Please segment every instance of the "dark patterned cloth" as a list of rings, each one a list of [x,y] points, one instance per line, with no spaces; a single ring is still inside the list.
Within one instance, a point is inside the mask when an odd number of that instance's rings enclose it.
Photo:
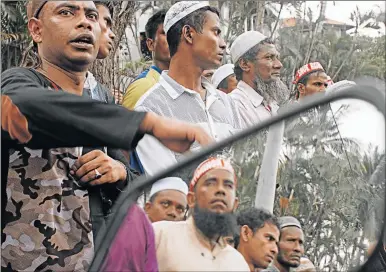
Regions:
[[[87,271],[94,254],[93,235],[90,217],[89,200],[87,189],[69,174],[70,167],[82,154],[83,145],[103,146],[107,145],[129,149],[137,144],[142,135],[138,134],[138,128],[145,115],[130,112],[114,105],[110,106],[86,98],[65,94],[58,87],[36,71],[23,68],[18,68],[3,72],[2,77],[2,207],[2,271]],[[51,95],[55,92],[46,89],[54,89],[64,95]],[[112,130],[109,123],[116,123],[116,130]],[[30,102],[39,101],[39,106]],[[10,122],[12,118],[20,122]],[[59,146],[70,146],[63,149]],[[128,123],[127,127],[121,126]],[[30,100],[26,99],[30,94]]]

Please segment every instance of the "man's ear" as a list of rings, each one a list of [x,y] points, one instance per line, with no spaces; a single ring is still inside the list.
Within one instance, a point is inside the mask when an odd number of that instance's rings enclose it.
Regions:
[[[244,59],[240,59],[239,62],[239,66],[243,71],[248,72],[251,70],[251,66],[252,64],[248,61],[247,61]]]
[[[33,40],[37,44],[42,42],[42,25],[40,20],[35,18],[31,18],[28,22],[28,29]]]
[[[196,197],[194,192],[189,191],[187,196],[187,200],[190,211],[191,209],[192,211],[196,203]]]
[[[147,46],[150,52],[151,50],[151,52],[155,51],[154,40],[149,38],[147,38],[146,41]]]
[[[298,83],[297,88],[299,92],[299,93],[304,95],[305,93],[305,85],[301,83]]]
[[[144,211],[145,209],[146,214],[148,214],[148,212],[152,206],[152,203],[148,202],[147,201],[144,207]]]
[[[236,211],[239,205],[239,198],[237,197],[236,196],[234,204],[233,211],[234,213]]]
[[[191,26],[185,25],[182,29],[182,34],[187,43],[192,44],[193,42],[194,36],[196,35],[196,31]]]
[[[252,235],[252,231],[247,225],[243,225],[240,230],[240,240],[244,240],[242,241],[247,242],[251,239]]]

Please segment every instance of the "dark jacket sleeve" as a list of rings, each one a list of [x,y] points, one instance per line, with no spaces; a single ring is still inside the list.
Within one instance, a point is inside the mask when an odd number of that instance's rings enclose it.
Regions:
[[[86,98],[59,91],[53,91],[41,86],[31,72],[24,68],[16,68],[5,71],[2,75],[1,82],[2,105],[1,109],[2,117],[2,142],[7,143],[18,143],[25,144],[31,148],[45,148],[87,146],[104,146],[120,148],[127,150],[134,148],[143,136],[139,131],[139,127],[145,117],[145,113],[130,111],[120,106],[107,104]]]

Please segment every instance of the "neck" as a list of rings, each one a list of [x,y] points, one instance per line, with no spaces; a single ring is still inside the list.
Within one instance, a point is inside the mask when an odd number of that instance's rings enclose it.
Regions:
[[[288,272],[290,271],[290,267],[286,267],[284,266],[276,260],[275,259],[274,264],[277,269],[279,269],[280,272]]]
[[[41,67],[37,69],[37,70],[63,89],[64,91],[78,95],[82,95],[83,91],[84,82],[86,78],[87,71],[78,72],[70,71],[64,69],[54,64],[49,62],[42,57],[42,63]]]
[[[170,62],[171,61],[167,62],[159,60],[154,60],[154,65],[160,69],[161,71],[168,70],[169,70]]]
[[[255,272],[256,270],[254,265],[253,264],[251,259],[248,254],[248,251],[243,245],[239,245],[237,249],[241,254],[244,258],[248,265],[251,272]]]
[[[243,81],[247,84],[252,88],[253,88],[255,91],[257,87],[255,81],[254,82],[253,78],[251,78],[243,74],[242,78],[242,82]]]
[[[182,58],[181,55],[176,54],[171,60],[168,75],[177,82],[184,87],[197,92],[201,94],[203,91],[201,79],[201,75],[204,70],[194,64],[194,60],[192,56],[188,54]]]

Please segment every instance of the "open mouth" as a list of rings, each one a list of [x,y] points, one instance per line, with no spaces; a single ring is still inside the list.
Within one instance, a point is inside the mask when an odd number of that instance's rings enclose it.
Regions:
[[[70,41],[71,44],[80,49],[88,49],[93,47],[94,43],[94,39],[92,35],[87,34],[84,34],[80,35],[74,39]]]

